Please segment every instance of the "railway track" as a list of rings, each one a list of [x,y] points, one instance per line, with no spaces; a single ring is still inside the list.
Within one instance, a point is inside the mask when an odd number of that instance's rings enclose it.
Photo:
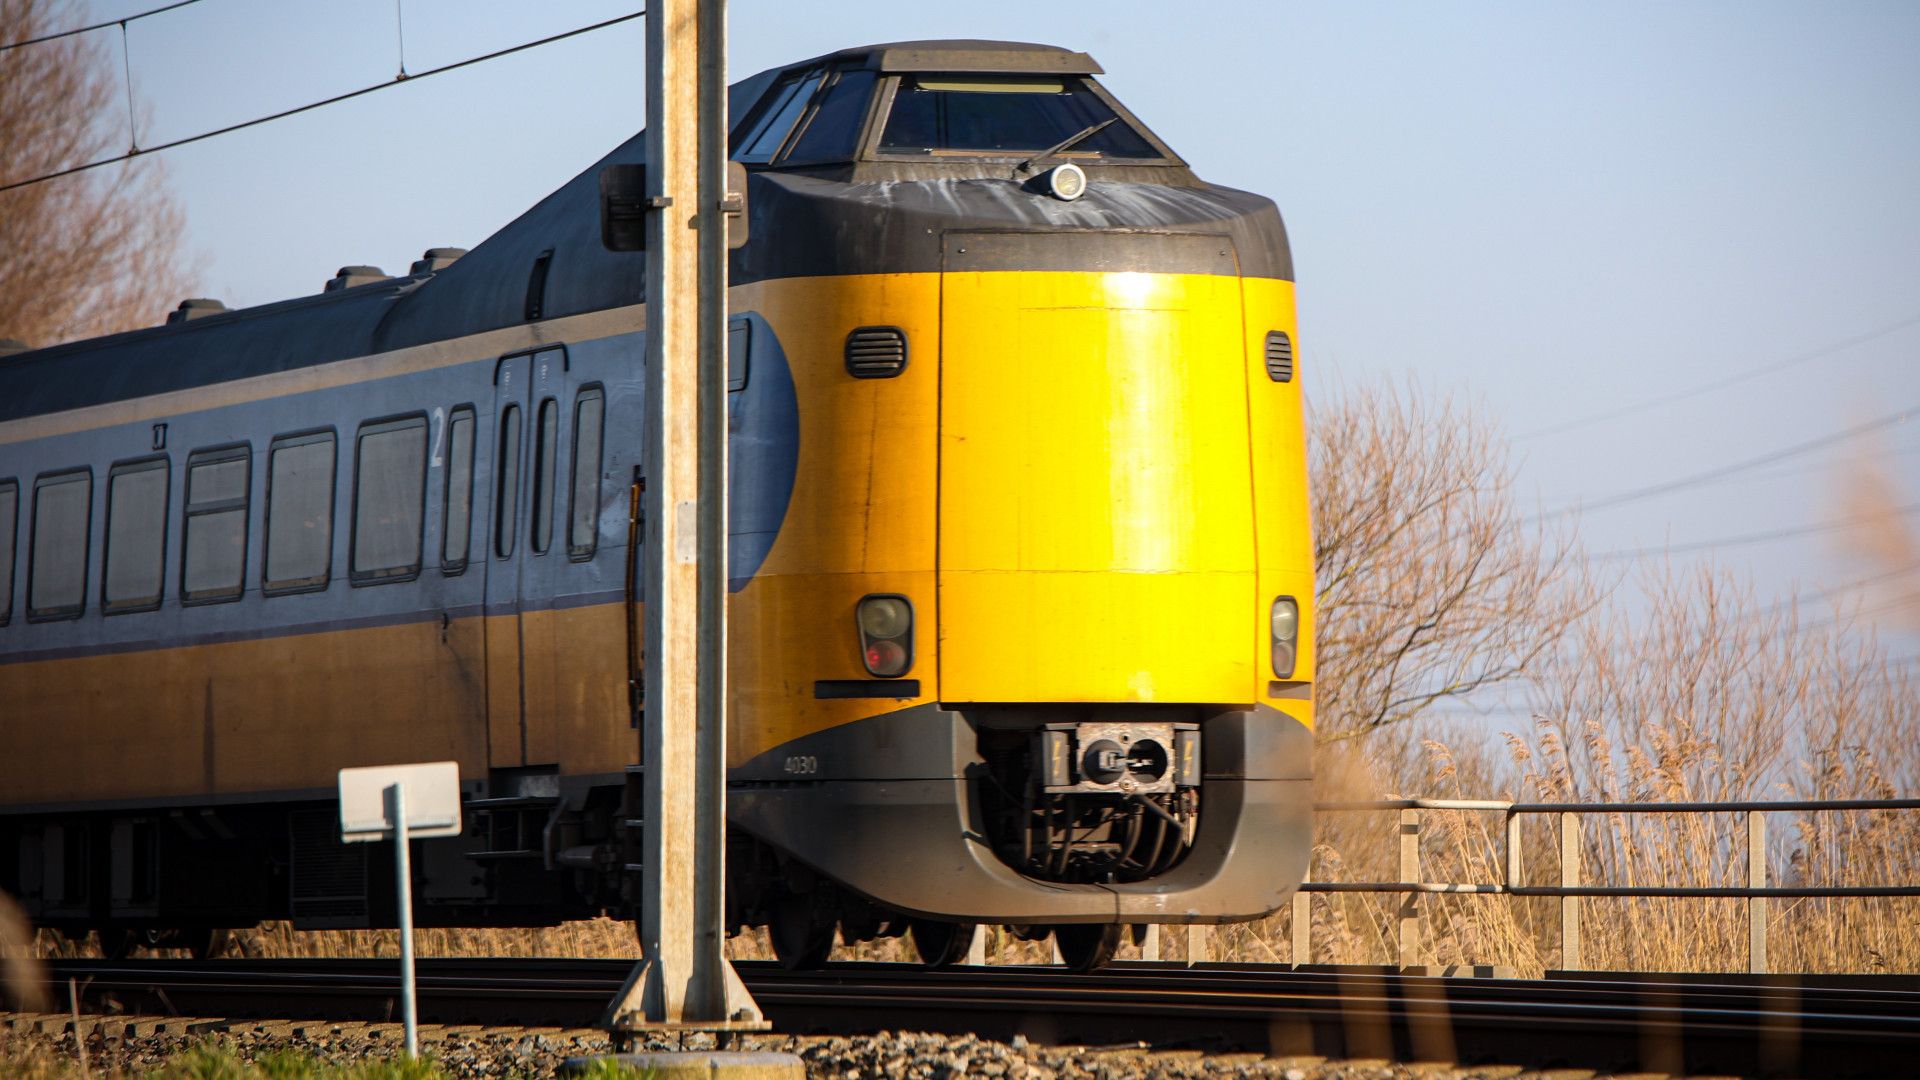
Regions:
[[[927,971],[902,965],[844,964],[805,974],[747,961],[739,970],[779,1031],[790,1033],[924,1031],[1083,1044],[1137,1042],[1212,1050],[1613,1069],[1838,1077],[1908,1075],[1920,1068],[1920,982],[1866,977],[1584,975],[1535,980],[1424,977],[1372,970],[1306,971],[1255,965],[1180,967],[1127,963],[1086,976],[1045,968],[967,968]],[[88,1009],[183,1015],[381,1021],[396,1016],[397,971],[388,960],[68,961],[52,962],[48,975],[63,990],[73,978]],[[428,959],[418,965],[423,1023],[591,1026],[629,968],[620,960]]]

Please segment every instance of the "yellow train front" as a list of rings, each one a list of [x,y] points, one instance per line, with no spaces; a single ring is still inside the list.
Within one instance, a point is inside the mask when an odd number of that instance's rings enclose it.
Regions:
[[[1129,924],[1245,921],[1277,908],[1303,876],[1310,839],[1312,569],[1290,254],[1280,216],[1267,199],[1206,184],[1092,78],[1100,70],[1086,54],[1000,42],[923,42],[854,50],[767,74],[736,89],[735,159],[749,164],[753,245],[736,260],[733,308],[762,315],[791,359],[799,419],[797,475],[776,540],[732,606],[732,919],[770,926],[782,959],[803,965],[824,958],[836,928],[850,941],[911,927],[923,955],[937,961],[964,947],[966,924],[999,924],[1055,939],[1072,963],[1099,963]]]

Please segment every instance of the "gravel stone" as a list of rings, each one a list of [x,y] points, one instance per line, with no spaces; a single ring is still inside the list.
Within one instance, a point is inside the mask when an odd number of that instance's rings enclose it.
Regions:
[[[1498,1080],[1520,1074],[1530,1080],[1573,1080],[1596,1075],[1579,1068],[1527,1073],[1510,1065],[1462,1067],[1441,1063],[1395,1063],[1374,1059],[1342,1061],[1298,1056],[1279,1058],[1243,1052],[1209,1054],[1194,1048],[1128,1044],[1100,1047],[1035,1045],[1023,1034],[1006,1041],[913,1032],[883,1032],[870,1036],[748,1036],[735,1041],[734,1049],[799,1054],[811,1080],[964,1080],[1172,1080],[1240,1076],[1280,1080]],[[92,1065],[135,1076],[198,1044],[213,1043],[249,1062],[273,1051],[296,1050],[335,1064],[394,1059],[401,1053],[402,1033],[398,1025],[290,1020],[181,1021],[150,1017],[86,1017],[80,1025]],[[610,1052],[608,1036],[598,1031],[436,1025],[422,1028],[420,1048],[456,1080],[522,1077],[537,1080],[553,1077],[567,1058]],[[39,1024],[22,1017],[0,1017],[9,1042],[72,1059],[75,1045],[71,1022]],[[712,1049],[712,1035],[693,1035],[684,1042],[656,1035],[633,1047],[638,1050]]]

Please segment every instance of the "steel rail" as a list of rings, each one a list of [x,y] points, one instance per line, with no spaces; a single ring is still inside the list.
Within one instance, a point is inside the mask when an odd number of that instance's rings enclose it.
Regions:
[[[1920,1059],[1920,977],[1573,975],[1536,980],[1449,978],[1402,974],[1383,969],[1311,970],[1272,965],[1175,966],[1132,962],[1086,976],[1043,967],[921,969],[902,964],[839,964],[818,972],[788,972],[766,962],[737,965],[755,997],[781,1032],[855,1034],[886,1030],[917,1030],[1009,1038],[1019,1033],[1041,1043],[1147,1043],[1208,1049],[1552,1065],[1846,1077],[1899,1074]],[[390,1021],[398,988],[397,970],[389,960],[63,961],[49,963],[50,981],[76,980],[91,1007],[208,1016]],[[623,960],[422,959],[419,963],[420,1010],[423,1022],[590,1026],[629,967]]]

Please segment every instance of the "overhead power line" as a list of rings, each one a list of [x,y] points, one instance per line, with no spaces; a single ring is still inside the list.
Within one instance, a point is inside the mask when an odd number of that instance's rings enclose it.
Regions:
[[[1915,314],[1898,321],[1744,372],[1650,399],[1604,411],[1518,435],[1516,439],[1531,439],[1560,433],[1619,418],[1730,387],[1882,338],[1920,323],[1920,314]]]
[[[264,116],[61,170],[1,185],[0,192],[36,184],[208,139],[286,118],[406,83],[496,59],[637,19],[645,15],[645,8],[631,13],[536,40],[444,65],[391,81],[371,85]]]
[[[121,18],[48,34],[22,41],[0,44],[0,52],[60,39],[116,26],[123,28],[130,23],[201,2],[201,0],[178,0],[176,2]]]
[[[1589,557],[1595,560],[1609,561],[1642,558],[1710,549],[1742,546],[1841,530],[1881,520],[1890,516],[1908,516],[1920,511],[1920,502],[1890,509],[1883,513],[1861,515],[1808,525],[1658,547],[1650,547],[1602,552]]]
[[[1754,619],[1774,614],[1792,608],[1804,608],[1816,602],[1911,574],[1920,570],[1920,563],[1909,563],[1812,592],[1789,597],[1750,611],[1741,616],[1742,619]],[[1816,627],[1834,621],[1832,618],[1808,624]]]
[[[1911,405],[1897,412],[1835,433],[1738,462],[1666,482],[1628,491],[1587,503],[1578,503],[1539,514],[1532,520],[1541,521],[1578,512],[1605,509],[1710,483],[1719,479],[1828,447],[1907,421],[1920,413],[1920,405]]]

